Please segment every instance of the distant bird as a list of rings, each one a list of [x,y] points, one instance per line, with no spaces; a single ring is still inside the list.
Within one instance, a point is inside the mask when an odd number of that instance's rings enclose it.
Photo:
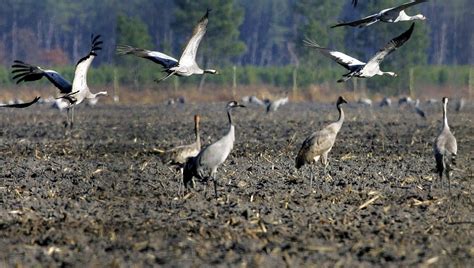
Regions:
[[[257,97],[253,95],[251,96],[246,96],[242,97],[242,102],[248,104],[252,104],[260,106],[267,106],[267,103],[261,100]]]
[[[384,107],[385,106],[390,107],[392,103],[391,99],[387,97],[384,97],[380,103],[379,105],[380,107]]]
[[[416,99],[414,108],[416,113],[421,117],[424,119],[426,119],[426,117],[425,112],[421,109],[419,105],[420,103],[419,99]]]
[[[117,46],[117,53],[123,55],[129,54],[148,59],[162,66],[167,74],[166,76],[156,81],[157,82],[163,81],[172,75],[183,76],[190,76],[194,74],[203,74],[207,73],[214,74],[219,74],[215,69],[206,69],[204,70],[199,67],[195,60],[197,51],[200,43],[207,30],[208,18],[210,10],[209,8],[204,16],[203,16],[193,30],[193,34],[183,52],[179,61],[172,57],[161,52],[147,50],[126,45],[121,45]]]
[[[464,98],[459,98],[461,99],[458,99],[456,103],[455,110],[456,112],[460,112],[464,107],[465,106],[465,102],[466,102]]]
[[[308,137],[303,143],[300,149],[296,158],[295,165],[296,169],[300,169],[303,165],[308,164],[310,165],[310,186],[312,190],[313,176],[314,178],[313,169],[313,164],[315,164],[319,159],[324,166],[325,173],[328,162],[328,154],[332,148],[335,142],[337,135],[341,128],[344,120],[344,113],[340,105],[347,102],[341,95],[337,101],[336,106],[339,112],[339,119],[335,122],[332,123],[321,130],[315,132]]]
[[[400,106],[405,104],[408,105],[413,105],[415,102],[412,98],[408,96],[409,97],[401,97],[398,102],[399,107]]]
[[[20,103],[4,104],[0,105],[0,108],[25,108],[30,106],[37,102],[41,98],[37,96],[36,98],[31,101],[26,103]]]
[[[414,22],[409,29],[397,37],[393,39],[373,56],[367,63],[362,62],[343,53],[319,46],[316,42],[308,39],[304,40],[307,46],[318,49],[323,55],[332,59],[349,71],[349,73],[343,75],[343,78],[342,78],[336,82],[345,82],[353,77],[366,78],[372,77],[376,75],[388,75],[394,77],[398,76],[393,72],[382,72],[379,65],[385,57],[403,45],[410,38],[414,28]]]
[[[87,84],[87,72],[92,62],[97,55],[96,52],[101,49],[100,45],[103,43],[100,39],[100,35],[95,36],[91,35],[91,49],[88,55],[79,60],[76,66],[74,79],[72,84],[64,78],[57,72],[53,70],[45,70],[38,66],[34,66],[16,59],[14,62],[12,74],[16,74],[12,79],[18,79],[16,83],[40,80],[41,78],[45,77],[55,86],[60,90],[60,98],[68,101],[69,105],[67,108],[67,121],[66,126],[70,126],[72,128],[74,120],[74,107],[84,101],[84,99],[94,99],[103,95],[107,95],[106,91],[95,93],[91,93]],[[71,110],[71,116],[69,113]]]
[[[426,101],[426,103],[430,105],[436,104],[440,101],[438,100],[433,98]]]
[[[52,104],[51,103],[51,108],[60,110],[61,111],[68,108],[69,106],[69,102],[63,99],[59,98],[57,100],[56,98]]]
[[[286,96],[285,97],[277,99],[272,101],[268,101],[267,103],[266,110],[267,113],[271,112],[275,112],[279,107],[288,103],[289,102],[289,98],[290,97]]]
[[[368,16],[359,20],[341,23],[331,26],[331,28],[339,27],[341,26],[364,27],[371,25],[379,21],[389,23],[394,23],[402,21],[425,20],[426,18],[424,15],[420,14],[413,16],[408,16],[404,10],[409,7],[428,1],[429,0],[416,0],[401,5],[399,6],[383,10],[378,13]]]
[[[358,103],[359,104],[363,105],[364,106],[368,106],[368,107],[372,106],[372,100],[367,98],[359,98]]]
[[[450,191],[450,171],[452,170],[452,166],[456,165],[457,144],[456,140],[453,134],[452,134],[448,125],[447,112],[447,108],[448,98],[444,96],[442,100],[443,104],[443,122],[442,129],[440,133],[435,140],[433,148],[436,162],[436,170],[439,176],[440,184],[442,182],[443,171],[448,181],[448,187]]]
[[[204,169],[210,169],[210,179],[212,179],[214,186],[215,197],[217,198],[217,180],[216,175],[218,166],[224,162],[233,148],[235,137],[235,128],[233,124],[231,111],[235,108],[244,106],[235,101],[232,101],[227,104],[226,108],[229,122],[229,130],[222,138],[202,149],[196,157],[189,158],[185,165],[183,173],[183,182],[186,188],[194,176],[200,180],[204,180]]]

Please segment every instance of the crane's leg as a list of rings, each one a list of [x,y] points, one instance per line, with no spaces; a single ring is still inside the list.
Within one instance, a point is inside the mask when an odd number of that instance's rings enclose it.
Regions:
[[[450,184],[450,170],[448,167],[446,170],[446,176],[448,184],[448,189],[449,195],[451,195]]]
[[[314,174],[313,167],[312,163],[308,164],[310,165],[310,191],[312,191],[313,187],[313,182]]]
[[[71,116],[70,129],[74,128],[73,127],[74,121],[74,107],[76,106],[72,106],[71,111]]]
[[[184,173],[184,168],[182,167],[180,167],[180,171],[181,177],[178,178],[178,196],[182,196],[181,195],[182,188],[184,188],[183,186],[184,182],[182,182],[181,178],[183,177]]]
[[[155,79],[155,82],[159,83],[165,80],[176,73],[176,71],[174,71],[170,73],[164,77],[160,79]]]
[[[67,108],[66,119],[66,121],[64,125],[66,129],[69,125],[70,115],[70,108]]]

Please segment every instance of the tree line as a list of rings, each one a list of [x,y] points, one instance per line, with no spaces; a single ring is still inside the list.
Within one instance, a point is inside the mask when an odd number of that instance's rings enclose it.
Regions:
[[[184,45],[191,34],[194,25],[208,8],[212,9],[207,33],[201,44],[197,60],[202,67],[228,68],[235,65],[251,70],[267,67],[297,68],[314,71],[334,66],[332,62],[316,52],[303,46],[302,38],[309,37],[321,44],[365,60],[392,38],[407,29],[410,23],[385,24],[381,23],[365,28],[344,28],[330,29],[329,26],[343,20],[352,20],[404,2],[407,0],[363,0],[355,9],[348,0],[200,0],[132,0],[128,1],[112,0],[93,1],[89,0],[3,0],[0,10],[0,63],[7,68],[15,58],[46,66],[69,66],[88,52],[91,33],[102,34],[104,45],[99,57],[95,61],[94,65],[125,65],[139,66],[144,60],[116,57],[115,48],[116,44],[127,44],[164,52],[179,57]],[[448,1],[429,1],[406,10],[410,14],[422,13],[427,17],[427,21],[417,22],[415,31],[410,41],[400,49],[399,55],[389,57],[383,67],[405,69],[416,66],[429,65],[474,65],[474,36],[469,24],[474,6],[474,0],[452,0]],[[141,74],[136,73],[134,79]]]

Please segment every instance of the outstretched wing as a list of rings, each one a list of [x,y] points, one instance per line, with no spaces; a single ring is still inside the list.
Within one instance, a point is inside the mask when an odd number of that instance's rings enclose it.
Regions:
[[[35,99],[30,102],[27,103],[15,104],[1,105],[0,108],[25,108],[30,106],[37,102],[40,98],[38,95]]]
[[[371,69],[371,68],[374,64],[379,65],[382,60],[388,55],[404,44],[411,37],[412,31],[413,33],[415,23],[412,23],[411,27],[406,31],[400,35],[396,37],[389,42],[372,57],[368,62],[366,66],[366,68]]]
[[[413,0],[415,1],[408,2],[403,4],[396,7],[391,8],[384,11],[386,12],[383,12],[387,14],[391,14],[393,13],[397,14],[402,11],[409,7],[425,2],[429,1],[427,0]]]
[[[305,39],[304,41],[305,45],[309,47],[318,49],[323,55],[332,59],[345,68],[352,71],[352,67],[365,65],[365,63],[343,53],[319,46],[315,41],[309,39]]]
[[[72,86],[70,82],[65,79],[57,72],[53,70],[43,70],[41,67],[32,65],[19,60],[15,60],[12,66],[12,74],[16,74],[13,77],[14,80],[17,79],[16,83],[18,84],[24,81],[26,82],[39,80],[44,77],[45,77],[54,85],[60,90],[60,92],[64,94],[72,92]]]
[[[207,30],[208,19],[209,13],[211,10],[207,8],[206,14],[199,20],[198,24],[194,27],[193,34],[183,52],[179,61],[180,65],[187,66],[191,66],[195,64],[195,59],[198,48],[201,41]]]
[[[97,55],[96,53],[97,51],[103,49],[99,46],[104,43],[100,40],[101,35],[96,35],[98,36],[91,35],[91,49],[87,56],[86,56],[82,58],[77,62],[74,79],[73,82],[73,88],[79,89],[82,88],[87,87],[87,73],[90,66],[93,60]]]
[[[331,26],[331,28],[333,28],[343,26],[362,27],[367,26],[374,23],[378,21],[378,14],[375,14],[368,16],[361,19],[348,22],[344,22]]]
[[[168,69],[174,67],[178,65],[178,60],[170,56],[160,52],[147,50],[146,49],[138,48],[133,47],[128,45],[118,45],[117,48],[117,53],[121,55],[125,55],[129,54],[150,60],[162,66],[166,69]]]

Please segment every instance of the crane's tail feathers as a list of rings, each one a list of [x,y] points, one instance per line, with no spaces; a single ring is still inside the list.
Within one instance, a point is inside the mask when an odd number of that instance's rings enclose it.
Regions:
[[[133,54],[139,50],[140,49],[127,45],[117,45],[116,52],[120,55]]]
[[[453,166],[456,166],[456,157],[457,155],[453,153],[452,155],[451,153],[451,162]]]
[[[298,156],[296,159],[295,163],[295,167],[298,169],[300,169],[304,164],[304,159],[302,157]]]
[[[307,37],[305,37],[303,41],[304,45],[310,47],[321,49],[323,49],[323,47],[322,47],[315,41]]]
[[[101,45],[103,44],[103,41],[99,40],[101,37],[101,35],[96,35],[95,37],[92,33],[91,38],[91,43],[92,45],[91,52],[97,51],[102,49]]]

